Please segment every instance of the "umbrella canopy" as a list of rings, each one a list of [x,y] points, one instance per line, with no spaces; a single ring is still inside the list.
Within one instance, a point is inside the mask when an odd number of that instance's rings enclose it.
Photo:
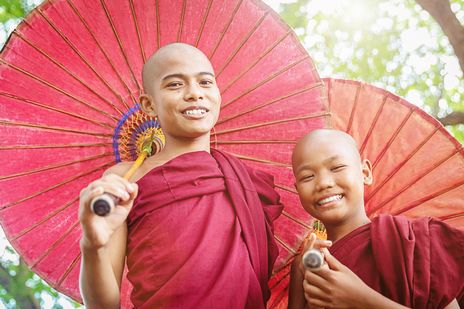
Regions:
[[[412,218],[423,216],[432,216],[460,229],[464,229],[464,150],[462,145],[435,119],[416,106],[390,92],[368,84],[357,81],[326,78],[324,82],[331,116],[328,127],[341,130],[353,136],[357,143],[362,157],[370,160],[373,165],[373,184],[365,188],[365,206],[367,214],[371,218],[381,214],[403,215]],[[287,297],[291,259],[277,271],[270,282],[273,292],[268,308],[287,308]]]
[[[55,0],[46,2],[33,11],[13,33],[0,55],[0,158],[3,163],[0,172],[0,221],[9,240],[30,267],[56,289],[79,301],[78,278],[80,260],[79,243],[81,232],[77,216],[79,191],[91,181],[100,177],[105,169],[119,161],[135,159],[140,139],[139,132],[158,129],[158,122],[141,114],[137,101],[141,88],[141,71],[144,61],[161,46],[174,42],[184,42],[198,47],[209,57],[215,69],[223,100],[221,116],[212,136],[212,146],[231,152],[248,163],[275,174],[286,208],[284,215],[276,224],[276,237],[280,245],[281,255],[278,265],[283,265],[295,253],[301,238],[307,233],[310,217],[302,210],[292,189],[293,180],[289,164],[291,151],[296,140],[311,129],[323,127],[328,115],[323,92],[323,85],[312,61],[294,34],[269,7],[256,0],[191,1],[153,0]],[[123,281],[123,306],[129,306],[130,285]],[[162,133],[157,132],[159,147],[163,141]]]

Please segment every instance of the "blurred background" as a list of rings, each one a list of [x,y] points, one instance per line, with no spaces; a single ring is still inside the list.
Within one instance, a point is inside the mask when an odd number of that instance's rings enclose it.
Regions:
[[[284,1],[266,0],[265,2],[281,15],[279,16],[293,28],[316,64],[321,77],[333,77],[360,80],[388,90],[419,106],[435,117],[463,144],[464,140],[464,0],[290,0]],[[54,290],[27,268],[8,243],[0,228],[0,308],[76,308],[83,307]],[[0,0],[0,49],[4,45],[9,35],[27,14],[43,0]]]

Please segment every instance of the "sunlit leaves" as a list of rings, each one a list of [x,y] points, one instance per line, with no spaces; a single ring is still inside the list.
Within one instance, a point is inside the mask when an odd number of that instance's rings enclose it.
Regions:
[[[281,17],[298,31],[301,40],[315,61],[322,77],[336,77],[366,81],[393,92],[420,106],[436,117],[443,117],[453,111],[464,109],[464,83],[459,65],[447,38],[433,18],[414,1],[394,0],[339,0],[335,1],[319,0],[300,0],[280,5]],[[464,19],[463,1],[451,0],[451,8],[462,22]],[[449,130],[458,138],[464,135],[463,126],[455,126]]]

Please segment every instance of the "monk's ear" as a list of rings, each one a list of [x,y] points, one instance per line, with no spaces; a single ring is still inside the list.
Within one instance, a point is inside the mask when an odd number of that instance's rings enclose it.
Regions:
[[[362,162],[362,169],[363,177],[364,175],[363,181],[365,185],[370,185],[374,182],[373,181],[372,164],[371,163],[368,159],[364,159]]]
[[[146,114],[150,116],[155,117],[157,116],[157,113],[156,108],[154,102],[152,98],[149,94],[141,94],[139,98],[139,103],[140,101],[141,108]]]

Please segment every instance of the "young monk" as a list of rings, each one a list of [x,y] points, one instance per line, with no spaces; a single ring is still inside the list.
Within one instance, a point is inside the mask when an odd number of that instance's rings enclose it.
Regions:
[[[381,215],[371,220],[367,217],[364,206],[364,186],[372,184],[373,180],[371,163],[367,160],[361,160],[356,144],[352,137],[341,131],[324,129],[313,131],[300,140],[294,150],[292,160],[297,190],[302,204],[306,211],[325,225],[328,238],[334,244],[318,242],[312,237],[308,247],[322,247],[326,265],[314,270],[309,269],[305,270],[301,264],[301,257],[297,257],[292,266],[289,300],[289,308],[376,308],[459,308],[458,301],[463,305],[464,282],[464,232],[451,227],[435,219],[425,218],[412,220],[388,215]]]
[[[81,191],[79,216],[83,231],[81,242],[82,259],[80,283],[82,295],[87,308],[120,308],[120,287],[125,259],[127,255],[128,277],[134,287],[131,299],[135,308],[264,308],[270,294],[267,282],[278,253],[273,237],[272,221],[279,216],[282,209],[270,175],[247,168],[237,159],[217,150],[210,149],[210,131],[218,120],[221,98],[211,63],[201,51],[189,45],[176,43],[162,47],[148,60],[143,69],[143,83],[146,94],[140,97],[141,107],[147,114],[158,117],[166,138],[165,146],[162,151],[146,160],[134,176],[137,183],[129,182],[120,177],[129,169],[131,163],[121,163],[109,169],[102,178],[91,183]],[[122,201],[108,217],[100,217],[92,213],[89,206],[90,200],[107,191]]]

